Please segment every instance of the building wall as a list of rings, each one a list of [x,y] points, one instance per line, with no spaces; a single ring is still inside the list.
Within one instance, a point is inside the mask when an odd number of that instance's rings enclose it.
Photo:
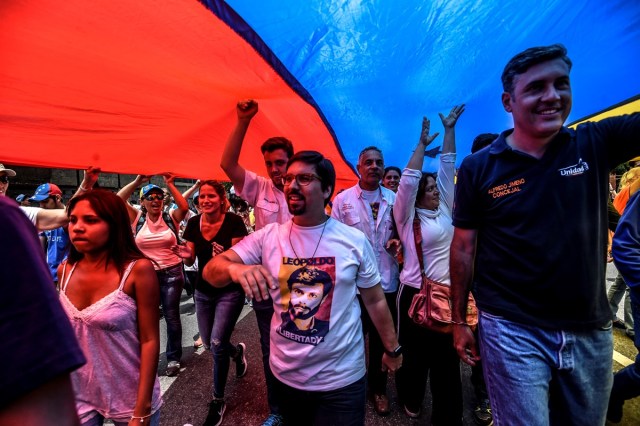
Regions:
[[[16,172],[16,177],[12,178],[7,195],[14,198],[20,194],[24,194],[28,197],[32,196],[39,185],[45,183],[53,183],[60,187],[63,193],[63,201],[66,203],[75,192],[82,181],[83,177],[83,170],[43,168],[15,166],[11,164],[4,163],[5,167],[12,169]],[[102,188],[116,192],[121,188],[135,179],[136,175],[124,174],[102,173],[99,178],[98,185]],[[175,183],[180,192],[183,192],[195,183],[195,179],[176,179]],[[164,180],[161,176],[154,176],[151,180],[151,182],[161,187],[165,187]],[[138,198],[137,191],[133,197],[136,201]]]

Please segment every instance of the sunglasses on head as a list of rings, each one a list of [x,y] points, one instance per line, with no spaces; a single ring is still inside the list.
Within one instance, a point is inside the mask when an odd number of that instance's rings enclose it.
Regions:
[[[0,182],[5,184],[9,182],[9,180],[8,176],[4,175],[0,176]]]
[[[164,200],[164,196],[163,195],[155,194],[156,195],[152,195],[144,197],[145,200],[152,201],[160,201]]]

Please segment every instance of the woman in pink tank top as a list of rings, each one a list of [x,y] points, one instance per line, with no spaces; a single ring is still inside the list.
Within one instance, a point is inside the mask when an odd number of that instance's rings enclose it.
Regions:
[[[179,224],[184,218],[188,210],[187,202],[174,184],[175,176],[165,173],[163,177],[168,190],[175,200],[177,207],[169,212],[165,212],[166,193],[159,186],[149,183],[140,188],[140,211],[127,202],[126,205],[136,244],[149,259],[153,260],[160,289],[160,302],[164,316],[167,334],[166,353],[167,363],[166,376],[174,376],[180,373],[182,352],[182,327],[180,315],[180,299],[184,284],[184,275],[182,259],[171,251],[171,247],[180,242],[178,232]],[[126,202],[138,187],[149,180],[152,176],[138,175],[134,180],[119,191],[118,196]]]
[[[78,414],[82,425],[101,425],[107,417],[117,425],[159,424],[159,411],[161,399],[157,370],[159,354],[159,286],[152,262],[145,257],[135,244],[131,231],[126,207],[120,198],[108,191],[94,190],[72,199],[68,206],[70,240],[72,244],[67,262],[59,267],[58,273],[61,286],[60,299],[87,359],[87,364],[73,373],[72,377]]]

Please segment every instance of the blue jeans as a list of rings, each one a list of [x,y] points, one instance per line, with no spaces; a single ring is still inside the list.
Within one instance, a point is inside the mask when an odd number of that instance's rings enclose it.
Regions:
[[[477,361],[475,366],[471,366],[471,375],[470,379],[474,389],[474,393],[476,400],[476,404],[479,404],[485,400],[489,399],[484,378],[483,367],[482,361]],[[479,340],[479,332],[477,327],[473,334],[478,342]]]
[[[237,349],[230,341],[231,335],[243,308],[245,296],[242,289],[239,285],[233,284],[222,289],[213,297],[197,290],[195,292],[196,312],[199,332],[204,345],[207,349],[211,348],[213,357],[213,388],[212,392],[214,398],[223,398],[230,364],[230,357],[235,356]]]
[[[612,382],[612,338],[611,323],[606,327],[585,331],[568,331],[557,329],[546,329],[512,322],[481,311],[479,331],[481,354],[487,388],[492,408],[495,426],[604,425],[608,400]]]
[[[291,387],[275,379],[276,390],[282,403],[281,410],[285,426],[295,426],[299,425],[318,426],[364,426],[366,398],[366,380],[364,375],[362,378],[351,384],[335,390],[327,391],[306,391]]]
[[[280,405],[277,400],[277,395],[275,391],[275,385],[277,380],[271,371],[269,362],[270,348],[270,339],[271,321],[274,313],[273,302],[270,298],[269,300],[258,302],[253,300],[253,308],[255,313],[259,331],[263,365],[265,377],[268,403],[271,414],[280,414]]]
[[[640,396],[640,304],[636,303],[632,301],[631,308],[634,320],[634,326],[635,332],[634,343],[639,352],[636,356],[635,363],[630,365],[619,371],[614,375],[613,386],[611,393],[612,402],[616,402],[621,403],[625,400]]]
[[[612,318],[614,321],[617,317],[618,307],[623,297],[625,298],[623,312],[625,329],[628,333],[634,330],[634,319],[632,315],[631,300],[629,292],[630,290],[626,284],[622,276],[618,274],[614,282],[608,290],[607,296],[612,314]]]
[[[182,354],[182,329],[179,310],[181,293],[184,285],[184,279],[182,263],[162,270],[156,271],[160,287],[160,300],[167,328],[167,338],[166,353],[167,361],[175,361],[180,362]]]
[[[101,414],[96,413],[96,415],[85,422],[80,425],[82,426],[103,426],[105,418]],[[144,419],[144,424],[149,423],[149,426],[160,426],[160,410],[157,410],[150,418]],[[127,426],[128,421],[124,422],[119,422],[113,421],[114,426]]]

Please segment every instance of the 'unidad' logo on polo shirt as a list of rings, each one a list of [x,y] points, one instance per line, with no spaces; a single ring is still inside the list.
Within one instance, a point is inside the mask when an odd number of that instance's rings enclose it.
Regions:
[[[563,168],[559,169],[558,170],[561,176],[573,176],[580,175],[584,173],[589,170],[588,164],[580,158],[577,164]]]

